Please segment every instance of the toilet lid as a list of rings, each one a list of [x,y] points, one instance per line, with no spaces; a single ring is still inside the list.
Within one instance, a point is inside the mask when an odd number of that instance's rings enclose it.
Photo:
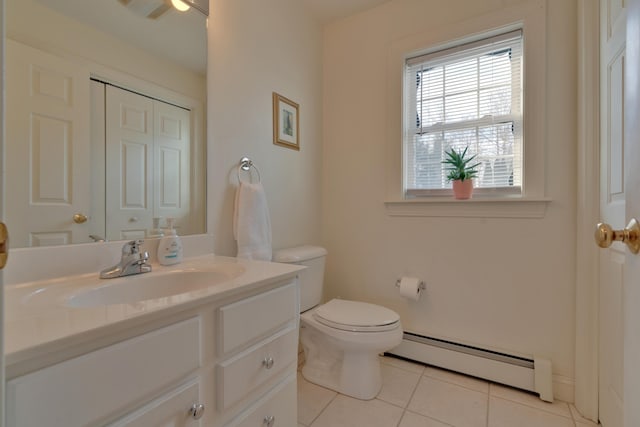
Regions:
[[[319,322],[327,326],[342,330],[364,332],[374,332],[391,330],[396,328],[399,321],[399,315],[390,309],[376,305],[367,303],[337,299],[333,299],[317,308],[314,312],[314,318]]]

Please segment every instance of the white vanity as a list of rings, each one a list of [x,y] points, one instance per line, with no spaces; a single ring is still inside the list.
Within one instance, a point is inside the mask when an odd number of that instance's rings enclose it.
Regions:
[[[7,421],[9,427],[140,426],[217,426],[297,427],[296,381],[299,311],[299,289],[297,277],[300,267],[208,255],[194,258],[174,267],[155,266],[151,273],[110,280],[99,280],[95,274],[6,286],[7,317],[5,323],[7,389]]]

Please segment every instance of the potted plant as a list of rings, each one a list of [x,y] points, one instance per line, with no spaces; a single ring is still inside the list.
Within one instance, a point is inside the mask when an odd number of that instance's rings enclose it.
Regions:
[[[473,179],[478,173],[477,168],[481,163],[469,164],[476,156],[467,157],[468,146],[461,153],[452,148],[445,152],[447,158],[441,162],[447,165],[447,180],[452,182],[454,195],[455,199],[467,199],[471,198],[473,187]]]

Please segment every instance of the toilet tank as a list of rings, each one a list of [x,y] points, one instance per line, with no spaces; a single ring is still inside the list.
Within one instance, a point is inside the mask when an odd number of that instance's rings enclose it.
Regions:
[[[322,298],[323,282],[324,276],[325,260],[327,253],[326,249],[316,246],[301,246],[297,247],[278,250],[274,252],[273,261],[278,262],[302,265],[308,268],[300,273],[300,309],[302,313],[321,303]]]

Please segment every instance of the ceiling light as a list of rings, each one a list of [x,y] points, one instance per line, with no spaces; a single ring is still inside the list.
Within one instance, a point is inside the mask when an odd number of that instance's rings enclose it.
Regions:
[[[179,11],[184,12],[190,9],[190,6],[181,0],[171,0],[171,2],[174,8],[175,8]]]

